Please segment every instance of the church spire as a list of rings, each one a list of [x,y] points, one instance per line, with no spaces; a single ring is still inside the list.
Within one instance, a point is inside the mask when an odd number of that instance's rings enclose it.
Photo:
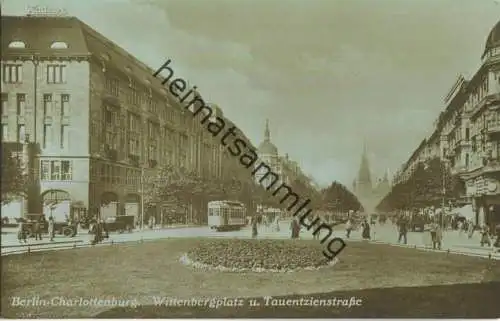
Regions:
[[[383,181],[384,182],[389,182],[389,170],[387,169],[384,174]]]
[[[368,157],[366,141],[363,144],[363,151],[361,159],[361,162],[358,174],[358,179],[357,181],[359,185],[364,185],[371,188],[371,175],[370,171]]]
[[[270,120],[266,119],[265,131],[264,136],[264,140],[266,141],[270,141],[270,134],[269,125],[269,121]]]

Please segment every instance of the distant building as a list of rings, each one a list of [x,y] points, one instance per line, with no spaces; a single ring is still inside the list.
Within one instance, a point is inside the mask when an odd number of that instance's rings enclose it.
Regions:
[[[374,185],[372,182],[372,174],[371,174],[366,144],[364,146],[357,178],[353,182],[353,186],[352,186],[354,195],[358,198],[366,212],[372,212],[378,203],[390,190],[390,184],[387,172],[383,178],[379,179]]]

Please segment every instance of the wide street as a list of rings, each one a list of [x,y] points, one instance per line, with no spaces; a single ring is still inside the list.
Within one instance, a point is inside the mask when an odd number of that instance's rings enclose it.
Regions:
[[[111,233],[109,239],[99,246],[103,246],[112,242],[117,243],[168,238],[190,238],[194,237],[205,238],[250,238],[251,234],[250,228],[246,227],[239,231],[219,232],[211,230],[206,226],[176,226],[162,229],[146,229],[123,234]],[[458,231],[446,231],[444,235],[442,249],[472,255],[487,256],[491,253],[494,258],[500,258],[500,253],[495,253],[491,247],[481,247],[479,243],[479,236],[477,232],[470,240],[465,234],[460,235]],[[28,240],[30,251],[53,250],[68,248],[75,246],[88,246],[92,237],[87,231],[83,231],[73,238],[57,236],[52,244],[46,244],[51,243],[45,235],[43,241]],[[390,224],[382,225],[376,225],[372,230],[372,241],[385,243],[396,244],[398,236],[395,226]],[[280,225],[280,232],[276,231],[274,226],[266,227],[262,225],[259,229],[258,238],[275,239],[285,239],[290,237],[289,222],[283,221]],[[1,243],[3,255],[23,252],[27,252],[27,246],[20,247],[15,233],[3,233]],[[421,248],[429,245],[429,237],[428,232],[408,232],[407,246],[415,246]],[[350,241],[361,241],[361,231],[358,230],[351,233]],[[335,235],[345,239],[345,233],[342,226],[336,226]],[[303,239],[311,239],[313,234],[304,230],[299,236]],[[60,242],[69,242],[64,244]]]

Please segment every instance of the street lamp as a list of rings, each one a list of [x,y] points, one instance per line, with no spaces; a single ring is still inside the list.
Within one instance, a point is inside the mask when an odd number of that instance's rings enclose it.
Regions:
[[[141,166],[140,183],[140,194],[141,202],[140,206],[141,208],[140,223],[140,227],[141,231],[143,230],[144,226],[144,166]]]

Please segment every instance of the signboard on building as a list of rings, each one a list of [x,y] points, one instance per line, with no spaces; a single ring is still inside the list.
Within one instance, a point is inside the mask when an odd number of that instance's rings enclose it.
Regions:
[[[474,179],[467,181],[466,190],[468,196],[491,195],[498,194],[498,184],[499,182],[493,179],[481,176]]]
[[[68,16],[68,12],[64,9],[58,9],[50,8],[46,6],[41,6],[37,5],[35,6],[28,6],[26,9],[26,15],[29,16],[52,16],[50,17],[59,16]]]

